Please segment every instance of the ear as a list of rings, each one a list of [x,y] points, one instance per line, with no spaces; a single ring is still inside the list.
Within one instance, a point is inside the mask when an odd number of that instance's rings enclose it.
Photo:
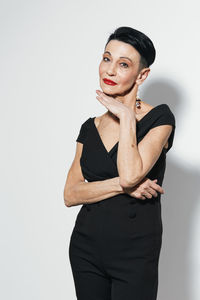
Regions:
[[[139,85],[143,83],[146,78],[147,78],[150,71],[150,68],[145,68],[141,70],[136,80],[136,83]]]

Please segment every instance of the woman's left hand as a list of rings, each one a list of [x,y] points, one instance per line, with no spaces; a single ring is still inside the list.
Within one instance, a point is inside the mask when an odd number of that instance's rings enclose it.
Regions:
[[[112,113],[120,119],[122,115],[130,113],[134,115],[132,116],[135,116],[135,109],[134,112],[131,108],[112,97],[110,96],[108,96],[101,91],[100,90],[96,90],[96,94],[97,92],[98,96],[96,96],[97,100],[102,104]],[[135,99],[134,102],[135,104]]]

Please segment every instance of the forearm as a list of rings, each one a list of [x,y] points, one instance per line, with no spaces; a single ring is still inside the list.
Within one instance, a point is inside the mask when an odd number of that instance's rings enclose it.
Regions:
[[[142,167],[142,160],[137,146],[136,125],[136,119],[130,114],[124,114],[120,119],[120,129],[118,149],[117,162],[118,171],[120,178],[120,185],[125,188],[132,187],[139,183],[141,181]]]
[[[119,181],[119,177],[115,177],[113,178],[100,181],[88,182],[81,182],[69,188],[68,189],[68,195],[66,195],[65,203],[67,207],[83,204],[88,204],[97,202],[119,194],[124,193],[123,188],[120,186]]]

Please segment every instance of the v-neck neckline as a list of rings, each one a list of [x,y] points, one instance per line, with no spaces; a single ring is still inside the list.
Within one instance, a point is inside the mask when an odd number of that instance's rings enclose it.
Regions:
[[[96,125],[95,124],[94,119],[95,121],[96,116],[91,118],[93,126],[94,126],[96,132],[103,147],[107,153],[108,154],[109,154],[116,148],[119,143],[119,141],[116,142],[112,148],[108,151],[105,146],[103,142],[99,132]],[[151,115],[152,112],[159,107],[164,105],[164,106],[167,104],[160,104],[154,107],[145,114],[141,119],[136,122],[136,126],[137,125],[141,123],[150,115]]]
[[[105,146],[103,142],[99,132],[97,128],[97,126],[96,126],[94,121],[96,117],[92,117],[94,118],[90,118],[92,119],[92,123],[96,132],[103,147],[107,153],[108,154],[109,154],[114,150],[117,145],[118,145],[119,141],[116,142],[112,148],[108,151]]]

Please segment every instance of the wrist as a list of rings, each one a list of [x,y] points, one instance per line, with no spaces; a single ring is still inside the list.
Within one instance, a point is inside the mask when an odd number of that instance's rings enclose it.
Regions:
[[[113,180],[114,187],[116,191],[120,193],[120,192],[123,193],[124,193],[123,187],[120,185],[120,177],[115,177],[111,180]]]
[[[126,120],[127,122],[127,120],[132,122],[136,121],[135,113],[133,111],[127,110],[128,111],[123,111],[120,115],[120,121]]]

